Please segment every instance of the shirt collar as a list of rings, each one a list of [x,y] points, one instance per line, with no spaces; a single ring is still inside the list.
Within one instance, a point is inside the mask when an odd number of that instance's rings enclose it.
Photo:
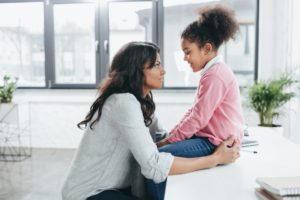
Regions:
[[[215,64],[221,62],[223,62],[223,56],[221,55],[217,55],[217,56],[210,60],[204,67],[200,72],[200,75],[202,75],[210,68]]]

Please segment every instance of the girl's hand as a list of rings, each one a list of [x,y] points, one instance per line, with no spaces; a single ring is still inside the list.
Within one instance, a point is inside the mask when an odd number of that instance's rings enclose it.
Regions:
[[[169,143],[168,138],[164,138],[166,139],[160,140],[160,141],[156,143],[157,147],[159,148],[165,145],[170,144],[170,141]]]
[[[217,147],[217,148],[213,154],[213,156],[215,156],[217,165],[222,164],[227,164],[235,161],[240,155],[239,150],[240,152],[240,145],[234,142],[234,137],[231,137],[225,141]]]

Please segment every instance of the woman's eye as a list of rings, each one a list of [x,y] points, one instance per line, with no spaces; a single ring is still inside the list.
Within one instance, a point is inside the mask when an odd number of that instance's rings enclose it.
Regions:
[[[153,66],[156,67],[160,67],[160,63],[157,63]]]

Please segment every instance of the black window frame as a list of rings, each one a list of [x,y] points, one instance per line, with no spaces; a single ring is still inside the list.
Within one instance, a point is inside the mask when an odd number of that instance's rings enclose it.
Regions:
[[[44,42],[45,64],[44,63],[45,71],[45,87],[24,87],[20,86],[21,89],[95,89],[100,82],[105,77],[108,70],[109,58],[109,49],[107,45],[109,40],[108,5],[111,2],[131,2],[152,1],[153,6],[152,7],[153,11],[152,20],[152,42],[156,43],[161,48],[161,57],[163,57],[164,51],[163,40],[164,42],[163,33],[164,21],[163,4],[163,0],[109,0],[107,1],[99,0],[29,0],[0,0],[0,3],[17,3],[40,2],[44,3]],[[56,4],[74,4],[83,3],[95,3],[95,39],[96,47],[95,51],[96,75],[94,84],[84,84],[80,83],[76,84],[59,84],[55,83],[55,64],[54,41],[54,25],[53,6]],[[259,43],[259,5],[260,1],[256,0],[256,9],[255,32],[255,40],[254,75],[254,81],[256,81],[258,77],[258,61],[259,51],[258,47]],[[197,88],[195,87],[167,87],[163,86],[163,90],[189,90]]]

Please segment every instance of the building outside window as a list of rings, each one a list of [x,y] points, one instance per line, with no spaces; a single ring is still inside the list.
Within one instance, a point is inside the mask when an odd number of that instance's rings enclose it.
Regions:
[[[29,2],[25,3],[0,3],[0,70],[1,81],[4,75],[10,75],[19,77],[19,86],[45,86],[45,62],[44,39],[44,26],[43,3],[39,2]]]
[[[131,0],[97,1],[70,0],[28,1],[16,2],[10,1],[0,2],[0,76],[11,75],[19,77],[19,87],[80,88],[94,88],[106,74],[112,58],[120,47],[130,41],[145,41],[157,43],[161,48],[162,59],[166,72],[164,88],[193,88],[198,85],[199,73],[193,73],[189,66],[183,59],[183,55],[180,45],[180,35],[183,29],[191,22],[197,20],[197,8],[217,1],[197,0],[161,0],[157,1],[145,0]],[[253,83],[255,74],[256,26],[256,14],[257,0],[240,1],[236,0],[221,0],[217,2],[228,5],[234,9],[240,25],[240,32],[237,37],[236,41],[230,41],[220,48],[220,52],[224,57],[225,61],[233,70],[241,87],[245,87]]]
[[[73,83],[77,84],[84,83],[96,84],[95,41],[95,11],[94,4],[84,3],[86,4],[58,4],[54,5],[54,39],[55,43],[54,47],[55,53],[55,83],[61,84],[68,83]]]
[[[184,1],[164,0],[163,12],[164,18],[164,23],[163,30],[164,40],[163,44],[164,48],[164,64],[167,74],[165,78],[165,87],[194,87],[198,85],[199,77],[199,73],[193,73],[188,64],[183,59],[184,55],[180,46],[180,36],[183,29],[190,23],[198,19],[197,8],[209,3],[211,1],[196,0]],[[256,9],[256,0],[242,1],[233,1],[223,0],[219,2],[227,5],[234,9],[240,25],[240,32],[237,37],[236,41],[230,41],[226,44],[220,47],[220,52],[223,56],[226,62],[233,70],[239,82],[240,86],[246,86],[253,83],[254,78],[255,44],[255,31]]]

